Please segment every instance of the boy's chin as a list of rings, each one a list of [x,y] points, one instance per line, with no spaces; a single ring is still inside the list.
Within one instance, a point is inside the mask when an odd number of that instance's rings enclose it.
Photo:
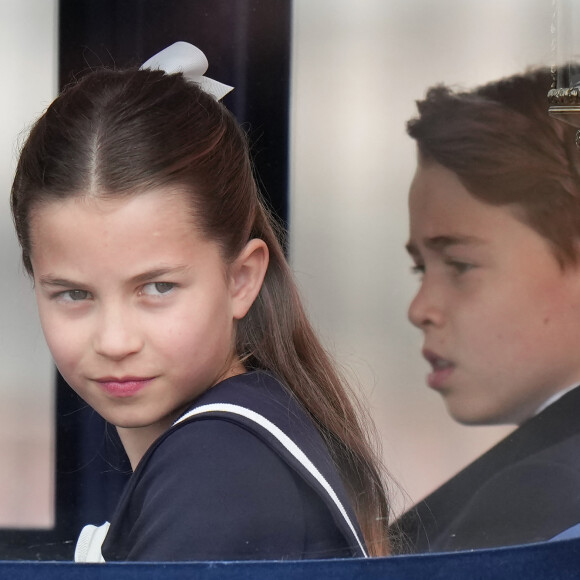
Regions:
[[[486,413],[480,410],[454,410],[448,406],[447,409],[450,416],[459,424],[467,426],[499,426],[518,425],[526,419],[521,420],[508,414],[505,415],[500,413]]]
[[[515,424],[519,422],[516,418],[511,416],[512,414],[505,410],[486,408],[478,405],[460,404],[456,401],[451,401],[445,400],[447,411],[453,420],[462,425],[469,426],[495,426]]]

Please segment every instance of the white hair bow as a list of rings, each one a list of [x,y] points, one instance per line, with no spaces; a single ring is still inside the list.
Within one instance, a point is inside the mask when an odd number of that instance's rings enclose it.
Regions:
[[[146,61],[140,68],[153,70],[158,69],[170,74],[173,73],[182,72],[185,78],[198,84],[203,90],[219,100],[231,91],[234,88],[204,76],[208,68],[208,61],[204,53],[197,47],[187,42],[179,41],[162,50]]]

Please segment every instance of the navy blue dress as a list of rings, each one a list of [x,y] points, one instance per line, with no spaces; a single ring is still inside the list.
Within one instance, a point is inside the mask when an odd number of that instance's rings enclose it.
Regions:
[[[310,418],[288,390],[276,379],[264,372],[252,372],[227,379],[204,393],[184,416],[151,446],[134,472],[123,494],[102,547],[104,561],[170,561],[335,558],[366,555],[361,533],[347,495],[326,446]]]

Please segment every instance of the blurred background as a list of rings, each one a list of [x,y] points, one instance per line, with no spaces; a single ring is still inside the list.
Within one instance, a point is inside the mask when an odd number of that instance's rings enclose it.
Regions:
[[[266,160],[259,171],[280,173],[285,186],[263,179],[273,198],[288,196],[277,209],[289,226],[289,255],[309,311],[326,344],[364,392],[379,431],[386,464],[400,491],[395,492],[397,512],[429,492],[503,436],[510,427],[463,427],[451,421],[440,398],[425,387],[426,364],[420,356],[421,336],[406,320],[406,309],[417,287],[404,248],[407,236],[407,192],[415,166],[414,144],[405,134],[405,122],[415,114],[414,100],[421,99],[428,87],[439,82],[467,88],[535,66],[551,64],[552,0],[293,0],[228,0],[233,14],[219,30],[206,32],[209,46],[199,43],[210,59],[209,75],[242,88],[231,106],[259,135],[257,151],[276,150],[280,163]],[[28,127],[56,95],[64,71],[59,69],[59,4],[57,0],[0,0],[0,43],[4,67],[0,106],[0,190],[5,199],[0,214],[0,465],[0,528],[50,529],[55,523],[55,491],[58,478],[55,455],[57,425],[55,374],[37,322],[31,283],[23,273],[7,203],[20,140]],[[265,60],[259,76],[236,67],[237,78],[228,78],[210,54],[238,35],[239,20],[262,10],[259,29],[242,28],[258,48],[248,52],[250,61]],[[288,16],[287,66],[284,81],[270,58],[272,52],[268,32],[277,12]],[[290,95],[277,109],[258,107],[248,113],[253,94],[281,86]],[[174,1],[123,2],[123,7],[156,6],[171,20]],[[96,51],[90,43],[81,44],[85,66]],[[113,12],[109,18],[134,24],[132,20]],[[142,45],[133,58],[148,58]],[[268,134],[269,124],[284,130]],[[269,137],[281,147],[269,146]]]
[[[342,363],[354,372],[368,395],[372,413],[380,430],[386,466],[408,496],[404,505],[425,495],[508,432],[508,427],[463,427],[450,420],[440,396],[425,387],[428,365],[420,356],[422,336],[406,319],[406,310],[419,282],[410,274],[411,262],[404,249],[408,234],[407,191],[415,169],[415,143],[405,133],[405,122],[416,114],[415,100],[422,98],[427,88],[437,83],[468,88],[535,66],[551,64],[552,0],[388,0],[294,0],[291,112],[291,192],[290,245],[291,259],[313,318]],[[398,509],[405,507],[398,498]]]
[[[19,143],[30,124],[51,102],[57,89],[57,0],[0,0],[0,52],[3,56],[2,89],[0,93],[0,193],[2,201],[0,208],[0,466],[0,527],[46,527],[52,525],[54,517],[54,371],[37,320],[32,284],[21,268],[19,249],[13,229],[9,208],[9,196]]]

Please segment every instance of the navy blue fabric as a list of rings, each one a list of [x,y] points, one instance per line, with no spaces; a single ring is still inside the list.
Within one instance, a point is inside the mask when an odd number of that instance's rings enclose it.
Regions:
[[[176,425],[155,442],[140,462],[121,499],[102,550],[105,561],[154,561],[334,558],[362,555],[342,517],[318,484],[275,438],[252,421],[230,414],[210,413],[192,417]],[[324,443],[312,422],[292,396],[278,381],[266,373],[254,372],[227,379],[200,396],[193,408],[213,403],[227,403],[246,407],[262,415],[281,429],[299,446],[333,486],[361,535],[345,491]]]
[[[358,579],[371,580],[531,580],[572,580],[578,578],[580,567],[580,539],[516,547],[466,552],[363,559],[357,558],[342,560],[315,560],[296,562],[210,562],[157,564],[151,563],[112,563],[104,565],[64,563],[22,563],[0,562],[0,577],[15,580],[117,580],[189,580],[194,578],[206,580],[278,580],[319,579],[348,580]]]
[[[580,521],[580,388],[576,388],[524,424],[405,514],[398,523],[410,542],[410,551],[433,552],[514,545],[548,540]]]

